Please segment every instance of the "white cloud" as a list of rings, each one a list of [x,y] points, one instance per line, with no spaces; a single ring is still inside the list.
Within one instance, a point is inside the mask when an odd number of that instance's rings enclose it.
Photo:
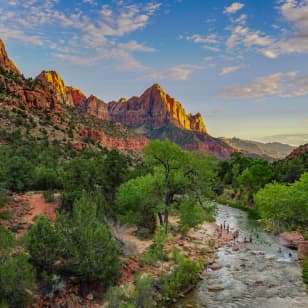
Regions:
[[[272,42],[266,49],[262,50],[263,55],[270,58],[275,58],[281,55],[287,54],[300,53],[308,53],[308,0],[284,0],[280,2],[279,11],[282,17],[285,21],[289,23],[288,31],[282,31],[281,36],[277,40]]]
[[[136,4],[126,4],[122,1],[114,1],[112,5],[103,5],[95,11],[96,16],[89,15],[89,11],[86,10],[82,11],[81,7],[75,7],[68,11],[59,10],[57,7],[58,0],[29,0],[27,1],[15,0],[19,9],[13,13],[6,7],[2,8],[0,23],[0,35],[7,39],[17,40],[38,45],[44,45],[55,51],[51,54],[57,58],[81,64],[87,64],[86,60],[91,54],[91,59],[88,59],[89,63],[95,63],[109,59],[116,60],[122,68],[132,67],[139,68],[144,67],[132,55],[133,52],[154,52],[155,48],[147,47],[140,43],[132,40],[126,41],[124,37],[129,34],[144,28],[148,25],[151,17],[160,8],[161,4],[156,2],[151,2],[146,5]],[[58,26],[62,27],[61,32],[61,36],[55,36],[51,39],[48,32],[59,31]],[[85,3],[98,5],[94,0],[82,0]]]
[[[277,57],[278,55],[274,52],[276,51],[270,50],[268,50],[264,49],[266,50],[261,50],[262,54],[266,57],[272,59],[278,58]]]
[[[227,14],[233,14],[240,10],[244,7],[244,4],[239,2],[235,2],[230,5],[231,6],[225,7],[224,13]]]
[[[183,65],[178,65],[165,70],[153,72],[148,75],[148,78],[152,80],[165,79],[183,80],[182,81],[188,80],[191,75],[195,69],[199,69],[197,67],[192,65],[182,64]]]
[[[238,86],[230,87],[225,89],[225,94],[227,97],[238,98],[260,98],[270,96],[287,97],[302,96],[308,94],[308,76],[299,76],[297,72],[289,71],[291,72],[281,72],[277,73],[267,76],[259,77],[253,81],[250,85],[246,86]]]
[[[271,44],[272,43],[272,39],[268,36],[265,35],[258,31],[253,31],[251,30],[247,27],[239,25],[238,25],[231,29],[231,34],[228,39],[226,43],[226,44],[228,48],[232,48],[236,46],[237,45],[244,45],[245,47],[262,46],[267,46]]]
[[[130,41],[126,43],[119,43],[118,46],[119,47],[122,49],[134,52],[136,51],[143,52],[155,52],[156,50],[155,48],[147,47],[135,41]]]
[[[229,74],[238,70],[242,67],[239,66],[230,66],[222,68],[221,72],[220,73],[221,76],[228,74]]]
[[[189,41],[194,41],[192,42],[200,44],[207,43],[214,44],[218,43],[217,36],[216,34],[210,34],[207,36],[203,36],[199,34],[192,34],[194,35],[184,37]]]

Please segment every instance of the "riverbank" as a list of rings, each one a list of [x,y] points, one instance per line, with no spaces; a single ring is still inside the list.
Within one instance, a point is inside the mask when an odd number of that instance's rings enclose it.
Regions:
[[[216,255],[216,262],[219,268],[215,271],[208,268],[203,274],[202,279],[197,285],[195,289],[175,305],[177,308],[186,307],[249,307],[253,308],[264,307],[307,307],[308,297],[307,290],[302,279],[302,270],[301,263],[297,256],[297,252],[281,245],[278,241],[276,237],[266,232],[253,220],[248,218],[247,213],[237,209],[221,205],[218,208],[217,223],[219,224],[226,220],[232,229],[240,230],[239,244],[228,243],[217,250]],[[252,236],[252,242],[245,243],[244,239]]]
[[[215,255],[218,248],[221,247],[232,240],[232,233],[224,229],[220,232],[220,226],[214,223],[205,222],[196,229],[192,229],[184,236],[180,233],[176,218],[171,218],[170,231],[163,244],[164,257],[157,260],[151,259],[151,248],[155,243],[155,239],[142,241],[135,236],[135,230],[131,228],[130,232],[125,234],[122,239],[127,245],[135,247],[133,254],[124,258],[123,263],[124,265],[121,272],[121,278],[115,293],[118,298],[121,291],[127,298],[125,304],[129,304],[129,295],[139,291],[135,290],[138,285],[138,279],[136,283],[136,277],[150,277],[153,285],[157,284],[157,289],[149,291],[158,303],[173,303],[193,289],[198,281],[202,278],[202,273],[207,266],[215,271],[219,267],[215,262]],[[108,307],[107,302],[102,302],[104,307]],[[194,275],[188,270],[190,267]],[[154,297],[152,292],[156,293]],[[111,301],[115,300],[112,297]]]

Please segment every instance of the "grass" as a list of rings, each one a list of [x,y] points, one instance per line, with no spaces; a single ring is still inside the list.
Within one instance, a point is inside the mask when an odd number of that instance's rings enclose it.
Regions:
[[[307,287],[308,287],[308,257],[305,257],[303,263],[303,280]]]
[[[242,200],[236,200],[238,201],[227,199],[226,196],[217,196],[215,200],[218,203],[230,206],[230,207],[237,208],[244,211],[248,213],[248,217],[252,219],[259,219],[260,217],[256,209],[254,208],[250,208],[244,205]]]
[[[11,219],[11,213],[8,211],[4,211],[0,212],[0,219],[5,220],[7,220]]]

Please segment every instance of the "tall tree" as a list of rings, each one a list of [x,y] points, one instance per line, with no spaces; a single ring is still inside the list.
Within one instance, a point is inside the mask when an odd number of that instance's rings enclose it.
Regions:
[[[207,195],[211,192],[211,188],[215,175],[215,165],[214,160],[199,153],[192,153],[184,151],[177,145],[166,141],[155,140],[149,143],[144,152],[144,158],[146,166],[151,170],[150,174],[130,181],[119,189],[118,199],[122,208],[129,208],[133,203],[137,204],[142,208],[146,208],[153,205],[159,218],[160,224],[164,226],[167,233],[168,227],[170,209],[175,205],[179,206],[184,196],[186,200],[191,197],[202,206],[202,197]],[[125,193],[128,189],[130,187],[130,194],[125,197]],[[132,185],[133,181],[139,185]]]

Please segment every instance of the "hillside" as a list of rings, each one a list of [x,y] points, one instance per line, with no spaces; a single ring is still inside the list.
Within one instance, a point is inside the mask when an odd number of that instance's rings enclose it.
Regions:
[[[228,138],[222,137],[221,139],[233,147],[248,154],[255,154],[259,156],[263,157],[267,159],[282,159],[287,155],[291,153],[291,151],[295,149],[295,147],[290,145],[277,142],[265,143],[249,140],[245,140],[233,137],[234,138]]]
[[[18,128],[23,132],[39,138],[48,137],[48,139],[72,144],[77,150],[89,144],[111,148],[115,148],[122,151],[140,151],[147,143],[149,138],[167,139],[177,143],[185,149],[194,151],[198,150],[215,156],[219,158],[227,158],[235,150],[224,141],[214,138],[207,134],[206,127],[200,113],[194,115],[187,113],[181,104],[169,95],[164,92],[160,85],[155,84],[149,88],[139,97],[135,96],[127,100],[122,98],[117,102],[107,103],[93,95],[87,97],[77,88],[66,85],[61,76],[56,71],[43,71],[34,79],[24,77],[7,54],[4,44],[0,40],[0,103],[1,107],[0,114],[1,119],[0,124],[3,129],[11,131]]]
[[[290,159],[301,156],[303,154],[307,154],[308,152],[308,143],[304,145],[302,145],[294,149],[286,158],[287,160]]]
[[[47,138],[51,141],[56,140],[63,144],[71,144],[74,148],[79,149],[85,146],[102,146],[108,148],[115,148],[122,151],[139,151],[148,143],[147,139],[132,132],[122,125],[108,120],[105,116],[106,112],[105,103],[93,96],[87,98],[83,97],[82,92],[77,89],[70,87],[66,87],[61,77],[55,72],[43,72],[35,79],[30,78],[26,79],[15,66],[13,62],[9,58],[5,50],[4,43],[0,41],[0,117],[0,124],[1,128],[7,131],[12,131],[18,129],[24,134],[30,135],[38,139]]]

